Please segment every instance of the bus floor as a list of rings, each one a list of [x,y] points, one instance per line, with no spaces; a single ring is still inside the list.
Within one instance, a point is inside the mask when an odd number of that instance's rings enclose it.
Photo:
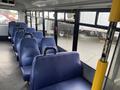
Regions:
[[[20,69],[17,61],[13,50],[11,44],[8,42],[0,42],[0,90],[27,90],[27,86],[26,82],[23,81]]]

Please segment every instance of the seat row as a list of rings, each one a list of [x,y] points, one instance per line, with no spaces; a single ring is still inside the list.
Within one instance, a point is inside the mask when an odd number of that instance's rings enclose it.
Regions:
[[[41,55],[42,56],[48,54],[53,54],[57,52],[58,51],[57,49],[57,45],[56,47],[55,41],[53,37],[45,38],[43,37],[43,33],[35,30],[34,28],[27,28],[27,25],[25,23],[21,22],[10,22],[9,25],[9,36],[13,46],[15,52],[18,58],[19,65],[21,69],[23,75],[23,79],[26,81],[29,81],[30,76],[32,68],[32,64],[34,59],[37,55]]]
[[[9,36],[10,41],[11,39],[12,44],[17,56],[18,56],[18,61],[20,66],[21,72],[22,70],[23,78],[24,80],[29,82],[29,90],[90,90],[91,86],[90,83],[83,78],[83,67],[79,57],[79,54],[76,52],[58,52],[58,51],[54,38],[51,37],[47,38],[44,37],[42,32],[39,32],[32,28],[27,28],[27,26],[25,23],[21,22],[10,22],[9,25],[9,32],[8,30]]]

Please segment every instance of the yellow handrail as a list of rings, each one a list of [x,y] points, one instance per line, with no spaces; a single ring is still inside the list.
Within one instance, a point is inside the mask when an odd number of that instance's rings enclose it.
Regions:
[[[103,55],[99,61],[98,62],[95,74],[92,86],[91,90],[102,90],[102,86],[103,86],[104,79],[108,64],[106,56],[107,55],[106,51],[104,51],[105,50],[107,50],[108,46],[108,44],[112,44],[108,41],[114,37],[109,37],[109,34],[108,37],[106,39],[107,43],[105,44],[103,52],[102,56]],[[109,19],[110,22],[112,23],[116,23],[120,21],[120,0],[112,0],[112,5],[110,14]],[[113,27],[115,26],[111,26],[110,29],[112,31],[108,32],[110,31],[107,32],[112,33],[114,34],[114,32]]]

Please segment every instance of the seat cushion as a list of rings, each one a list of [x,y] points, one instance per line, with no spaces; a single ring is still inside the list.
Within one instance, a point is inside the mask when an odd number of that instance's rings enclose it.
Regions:
[[[23,73],[23,78],[25,81],[29,81],[30,76],[32,68],[32,66],[23,66],[25,67],[21,67],[22,75]]]
[[[82,78],[76,78],[74,79],[65,81],[55,84],[52,85],[44,88],[38,90],[91,90],[91,84],[87,82],[87,81]]]

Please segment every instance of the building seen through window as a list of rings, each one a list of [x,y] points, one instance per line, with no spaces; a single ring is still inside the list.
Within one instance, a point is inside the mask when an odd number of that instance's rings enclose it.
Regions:
[[[12,10],[0,9],[0,25],[5,25],[9,23],[11,21],[17,21],[18,19],[18,12],[14,10]]]

